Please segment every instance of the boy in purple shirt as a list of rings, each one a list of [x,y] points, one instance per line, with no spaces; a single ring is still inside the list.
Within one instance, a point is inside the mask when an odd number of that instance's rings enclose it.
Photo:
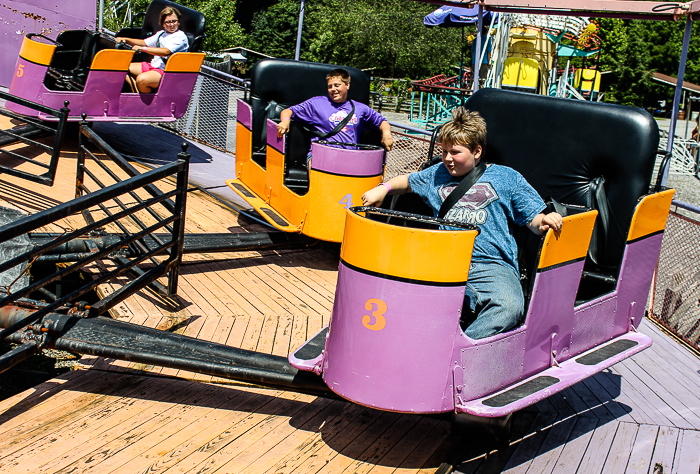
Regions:
[[[382,143],[389,152],[394,145],[389,123],[378,113],[366,105],[355,101],[351,103],[347,98],[348,90],[350,86],[350,74],[342,69],[335,69],[326,76],[329,96],[316,96],[302,103],[283,110],[280,115],[280,122],[277,127],[278,137],[281,137],[288,132],[291,118],[304,122],[315,127],[318,132],[325,133],[330,132],[351,112],[353,103],[356,111],[341,131],[329,138],[336,142],[351,143],[358,143],[359,136],[362,129],[367,127],[379,129],[382,133]],[[319,137],[314,137],[311,141],[317,141]]]

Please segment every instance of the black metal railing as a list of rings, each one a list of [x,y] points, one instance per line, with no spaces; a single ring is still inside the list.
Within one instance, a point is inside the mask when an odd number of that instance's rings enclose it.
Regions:
[[[107,187],[90,192],[79,182],[77,194],[81,194],[71,201],[20,219],[0,227],[0,244],[4,243],[79,213],[86,213],[93,208],[102,209],[105,214],[97,219],[90,219],[85,227],[65,233],[26,252],[0,263],[0,273],[14,268],[29,265],[40,255],[81,236],[101,231],[113,225],[124,230],[117,240],[102,248],[95,248],[74,263],[44,277],[39,277],[24,287],[12,292],[12,284],[0,296],[0,309],[14,305],[33,304],[35,310],[0,332],[0,340],[54,312],[76,311],[86,317],[102,314],[126,298],[162,277],[167,276],[166,294],[176,293],[184,239],[184,228],[189,154],[183,151],[175,162],[134,176]],[[80,286],[65,294],[46,298],[47,303],[29,303],[24,299],[36,292],[52,294],[45,288],[93,264],[98,261],[114,262],[105,271],[93,272],[94,278],[85,280]],[[84,123],[81,127],[80,174],[95,174],[85,166],[85,156],[97,156],[89,148],[95,147],[110,158],[120,158]],[[79,300],[100,285],[137,269],[138,275],[90,307]],[[169,229],[169,239],[158,245],[151,246],[133,258],[120,257],[120,250],[141,242],[152,234],[163,229]],[[164,192],[155,187],[155,183],[160,183],[174,178],[176,184],[174,188]],[[140,213],[158,217],[147,222],[136,217]],[[124,204],[124,196],[132,196],[138,192],[138,200]],[[10,355],[13,362],[31,352],[26,346],[27,352]],[[111,212],[115,201],[122,204],[116,212]]]
[[[147,259],[155,266],[161,265],[155,255],[163,254],[164,249],[169,248],[171,253],[182,255],[184,242],[184,216],[188,173],[186,169],[184,173],[178,172],[175,181],[176,195],[172,191],[165,193],[152,183],[145,184],[141,187],[126,191],[124,195],[110,200],[111,206],[106,202],[100,202],[96,207],[80,210],[88,225],[94,225],[96,221],[93,215],[97,213],[108,216],[116,216],[112,209],[118,209],[120,214],[126,212],[130,205],[138,205],[140,212],[129,213],[125,218],[112,221],[115,231],[121,236],[129,237],[129,250],[140,259]],[[80,129],[78,160],[76,179],[76,198],[99,189],[116,186],[141,175],[130,163],[92,130],[86,123],[82,123]],[[148,285],[155,291],[162,295],[176,294],[178,275],[179,258],[177,263],[170,271],[167,288],[153,279],[149,279]],[[184,164],[188,169],[190,155],[186,152],[188,144],[183,142],[182,151],[178,156],[178,162]],[[138,279],[145,278],[146,272],[141,268],[133,266],[128,270],[132,276]],[[126,265],[130,259],[126,252],[121,255],[113,255],[112,258],[117,264]],[[144,205],[148,199],[157,200],[159,206]],[[162,228],[167,230],[168,238],[154,232]],[[176,222],[166,216],[182,215]],[[121,177],[117,172],[111,164],[116,165],[121,171]],[[130,198],[131,203],[124,202]]]
[[[67,100],[59,111],[0,91],[0,99],[17,104],[44,116],[55,118],[56,122],[55,128],[48,123],[36,118],[18,114],[0,107],[0,114],[10,118],[19,123],[14,127],[0,131],[0,174],[4,173],[32,181],[52,186],[54,181],[62,143],[69,112]],[[13,159],[18,161],[18,164],[31,163],[37,171],[21,170],[6,164]],[[53,145],[48,145],[37,140],[42,137],[54,135]],[[34,157],[36,149],[45,151],[49,155],[48,164],[45,158]],[[11,150],[7,149],[6,145],[13,144],[19,142],[27,146],[20,149],[15,148]]]

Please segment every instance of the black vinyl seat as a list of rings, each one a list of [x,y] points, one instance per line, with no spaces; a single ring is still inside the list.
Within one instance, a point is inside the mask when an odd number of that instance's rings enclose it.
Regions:
[[[62,90],[83,91],[92,60],[97,50],[97,41],[100,36],[98,32],[83,30],[68,30],[58,34],[57,41],[60,45],[56,49],[52,57],[44,82],[47,88],[54,90]]]
[[[145,13],[141,28],[126,28],[119,31],[116,36],[121,37],[144,39],[151,36],[159,31],[163,29],[159,21],[161,11],[168,6],[176,8],[181,14],[180,20],[179,29],[183,31],[187,37],[189,46],[188,52],[199,52],[201,47],[202,42],[206,36],[204,33],[206,20],[204,15],[200,12],[167,0],[153,0],[149,5]],[[134,61],[146,61],[148,55],[142,53],[135,57]]]
[[[464,106],[480,113],[487,123],[487,143],[484,155],[487,161],[512,167],[521,173],[542,197],[551,197],[563,203],[597,209],[599,213],[592,241],[593,249],[588,256],[585,269],[590,275],[601,275],[617,279],[626,243],[627,233],[638,199],[649,192],[659,141],[658,124],[648,112],[638,108],[566,99],[492,89],[479,90]],[[607,212],[607,224],[602,220]]]

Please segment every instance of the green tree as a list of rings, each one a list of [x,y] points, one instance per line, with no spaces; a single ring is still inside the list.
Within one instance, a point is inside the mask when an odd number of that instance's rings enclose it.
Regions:
[[[269,8],[255,13],[251,23],[251,29],[247,39],[247,44],[249,48],[274,57],[292,59],[295,54],[300,4],[300,0],[280,0]],[[299,59],[311,61],[315,59],[307,47],[315,30],[314,26],[316,22],[318,7],[311,1],[305,3],[305,13],[302,34],[302,46]]]
[[[451,74],[457,73],[452,67],[460,63],[461,28],[442,29],[425,27],[422,22],[424,16],[434,10],[435,6],[409,0],[388,0],[381,3],[369,0],[356,0],[352,2],[337,0],[308,0],[306,6],[300,59],[356,67],[363,69],[372,69],[373,74],[394,77],[423,78],[440,73]],[[248,47],[275,57],[293,58],[295,51],[300,0],[279,0],[276,4],[254,14],[248,39]]]
[[[428,5],[410,0],[387,0],[383,2],[368,0],[357,0],[350,3],[342,0],[324,0],[322,4],[324,12],[316,21],[314,38],[309,47],[314,57],[319,61],[354,66],[360,68],[374,68],[374,73],[392,77],[402,77],[423,78],[440,73],[450,74],[456,72],[450,68],[460,62],[461,28],[428,28],[423,25],[423,17],[435,9],[435,5]]]
[[[611,87],[610,92],[611,98],[620,104],[640,107],[644,105],[651,91],[651,84],[649,66],[648,48],[644,41],[644,29],[640,21],[631,21],[627,33],[627,41],[619,57],[615,62],[614,72],[616,76],[616,80]]]

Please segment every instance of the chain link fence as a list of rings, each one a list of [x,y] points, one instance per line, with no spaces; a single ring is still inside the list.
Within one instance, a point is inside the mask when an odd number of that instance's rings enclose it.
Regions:
[[[387,181],[395,176],[419,170],[420,165],[427,161],[430,143],[430,139],[429,135],[420,135],[405,133],[406,130],[396,125],[392,125],[392,132],[395,141],[393,149],[388,153],[384,179]],[[442,153],[440,145],[436,143],[433,155]]]
[[[222,151],[235,153],[236,133],[236,107],[237,99],[244,98],[246,90],[245,84],[233,82],[234,77],[212,69],[211,72],[201,72],[195,85],[187,110],[183,116],[174,122],[161,124],[163,127]]]
[[[653,319],[693,347],[700,350],[700,247],[697,243],[700,239],[700,215],[694,213],[693,218],[675,212],[671,212],[668,219],[653,288],[649,311],[649,317]]]

